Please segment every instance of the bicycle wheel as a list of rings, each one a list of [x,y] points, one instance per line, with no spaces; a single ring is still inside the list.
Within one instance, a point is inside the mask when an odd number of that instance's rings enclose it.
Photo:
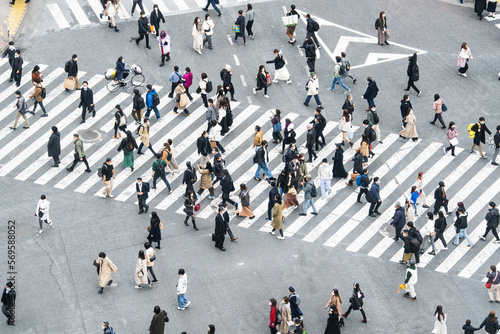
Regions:
[[[114,92],[117,91],[120,85],[120,84],[115,81],[116,80],[109,80],[106,86],[107,88],[110,92]]]
[[[131,82],[133,86],[140,86],[144,83],[145,79],[144,75],[142,74],[136,74],[131,78]]]

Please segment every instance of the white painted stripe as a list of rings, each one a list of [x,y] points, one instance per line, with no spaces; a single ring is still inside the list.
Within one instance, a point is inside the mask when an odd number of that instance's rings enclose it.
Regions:
[[[159,9],[164,15],[170,11],[165,4],[163,0],[153,0],[152,2],[155,4],[157,4]],[[153,8],[151,5],[151,10],[153,10]]]
[[[205,0],[195,0],[196,3],[199,7],[204,8],[205,8],[205,7],[207,3],[207,1]]]
[[[247,96],[247,101],[248,99],[249,104],[252,104],[252,98],[249,96]]]
[[[174,3],[179,10],[189,10],[189,5],[188,7],[184,0],[173,0]]]
[[[7,163],[2,169],[2,173],[6,174],[36,152],[39,148],[45,145],[50,135],[47,133],[43,139],[41,138],[32,142],[24,151],[19,154],[11,161],[16,164]],[[30,164],[16,175],[15,179],[24,181],[38,170],[53,159],[46,154],[45,151],[35,162]],[[80,108],[77,109],[69,113],[58,123],[56,125],[61,132],[64,129],[74,121],[75,119],[80,117]],[[55,112],[60,112],[64,110],[80,96],[80,92],[76,91],[66,98],[53,109],[51,110],[51,114]],[[61,140],[61,150],[74,141],[72,138],[73,131]],[[92,87],[105,77],[101,75],[97,75],[88,80],[89,86]],[[101,94],[108,90],[101,90],[96,94],[94,96],[94,102],[98,102]],[[60,87],[64,90],[63,86]]]
[[[458,180],[463,178],[468,169],[475,165],[480,158],[479,155],[470,155],[449,175],[443,181],[448,189]],[[419,267],[425,267],[435,256],[430,255],[426,254],[432,250],[430,246],[421,257],[420,255],[420,262]],[[476,178],[472,178],[462,189],[470,188],[475,189],[478,183],[482,182],[484,180],[477,180]],[[452,223],[453,219],[451,218],[448,224],[449,228],[444,234],[445,240],[449,240],[448,231],[454,235],[454,228]],[[462,200],[462,198],[459,193],[449,200],[449,203],[456,203]],[[439,252],[443,247],[442,243],[439,240],[435,243],[436,251]],[[476,180],[474,184],[471,180]],[[431,202],[434,203],[434,200]]]
[[[220,0],[220,4],[223,5],[224,5],[228,4],[228,0]],[[217,6],[221,8],[223,6]]]
[[[383,214],[367,227],[355,241],[349,245],[346,249],[353,252],[356,252],[371,239],[388,220],[391,217]],[[416,142],[409,141],[402,146],[394,155],[389,158],[385,164],[380,167],[377,171],[372,174],[381,177],[385,176],[389,171],[406,157],[420,141]],[[327,245],[328,241],[324,244]]]
[[[3,65],[8,63],[8,57],[4,57],[6,58],[0,58],[0,67],[3,66]]]
[[[130,14],[128,12],[125,8],[122,3],[119,3],[119,10],[117,12],[118,16],[122,19],[126,19],[131,18]],[[116,20],[116,16],[115,14],[115,18]],[[137,11],[137,8],[136,9]]]
[[[242,82],[242,85],[245,87],[247,87],[247,85],[244,75],[240,75],[240,78]]]
[[[229,41],[230,44],[233,45],[235,44],[233,43],[231,35],[227,35],[227,37]]]
[[[332,217],[327,218],[328,222],[325,219],[302,240],[313,242],[332,225],[345,213],[355,200],[355,193],[348,202],[346,198],[345,203],[350,206],[344,209],[342,205],[338,205],[335,210],[331,214]],[[360,220],[353,220],[351,219],[340,227],[334,235],[330,237],[324,245],[331,247],[335,247],[340,242],[360,224]],[[395,134],[389,134],[383,141],[383,143],[374,148],[375,157],[372,158],[372,162],[379,157],[400,137]],[[344,183],[343,178],[334,185],[335,188],[342,188]],[[342,208],[340,212],[338,208]],[[332,193],[335,194],[335,193],[332,189]]]
[[[14,94],[16,90],[21,90],[13,84],[7,88],[3,90],[0,94],[0,103],[2,102],[8,97],[12,99],[12,104],[13,106],[16,99],[16,98]],[[24,75],[21,79],[21,87],[25,85],[25,84],[29,82],[31,86],[30,87],[27,91],[33,87],[31,83],[31,71],[28,71],[28,73]],[[4,118],[8,116],[12,116],[12,114],[8,112],[3,112],[1,113],[0,114],[0,121],[4,119]],[[5,74],[8,79],[10,76],[11,71],[10,70],[3,74]],[[41,69],[43,68],[47,68],[47,65],[39,65]],[[24,62],[23,66],[25,67],[27,66],[27,62]],[[24,97],[27,98],[27,96]]]
[[[99,0],[87,0],[93,11],[100,22],[108,22],[107,17],[104,17],[103,15],[103,19],[100,18],[100,14],[103,12],[103,8]]]
[[[461,277],[470,278],[480,267],[486,263],[491,256],[495,254],[496,251],[500,248],[500,244],[494,244],[493,242],[489,242],[467,265],[467,266],[457,275]],[[481,228],[478,233],[474,233],[469,235],[476,238],[483,233],[486,225],[482,224],[475,229]],[[483,281],[487,281],[486,277]],[[461,247],[465,243],[462,243]]]
[[[489,163],[483,167],[480,172],[476,174],[460,192],[452,200],[450,203],[455,203],[462,201],[470,195],[482,181],[489,180],[489,175],[497,168]],[[467,208],[469,225],[475,216],[481,212],[485,212],[485,206],[500,190],[500,179],[497,179],[495,183],[487,188],[475,202],[471,206]],[[446,273],[461,259],[470,248],[471,247],[467,247],[467,241],[464,241],[446,257],[436,269],[436,271]],[[455,229],[450,222],[449,227],[444,235],[446,241],[450,240],[448,247],[452,248],[456,246],[451,245],[455,237]],[[477,241],[481,231],[478,229],[485,230],[481,223],[469,236],[473,242]]]
[[[70,28],[70,24],[68,22],[65,18],[59,7],[56,3],[52,3],[50,4],[46,4],[49,9],[49,10],[60,29],[63,29]]]
[[[413,159],[411,163],[407,166],[394,178],[385,186],[382,187],[381,194],[381,198],[386,198],[393,192],[409,177],[414,177],[420,166],[424,164],[443,144],[434,142],[426,147],[417,158]],[[391,238],[385,237],[367,254],[370,256],[379,258],[394,242]],[[388,205],[387,209],[382,216],[390,216],[394,214],[394,205],[397,201],[392,202],[394,203]],[[408,188],[402,191],[405,195],[409,193]],[[363,210],[366,216],[367,211]],[[398,201],[402,201],[398,199]]]
[[[2,61],[2,65],[6,63],[8,67],[1,72],[3,72],[0,76],[0,84],[2,84],[8,80],[10,78],[11,72],[10,66],[8,64],[8,57],[4,58],[0,58]],[[24,61],[23,66],[23,67],[27,67],[28,62]]]
[[[66,0],[66,2],[70,8],[80,25],[86,25],[90,24],[90,22],[86,15],[76,0]]]
[[[240,66],[240,63],[238,57],[235,55],[233,55],[235,62],[236,65],[239,66]]]
[[[496,27],[500,29],[500,24],[495,24]]]

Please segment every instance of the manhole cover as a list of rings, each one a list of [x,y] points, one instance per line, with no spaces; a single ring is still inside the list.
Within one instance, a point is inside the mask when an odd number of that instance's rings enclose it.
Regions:
[[[103,136],[100,132],[95,130],[88,129],[79,133],[80,138],[84,141],[97,141],[101,140]]]
[[[138,89],[140,94],[142,95],[142,94],[146,93],[147,89],[146,87],[142,86],[132,86],[128,88],[127,87],[127,92],[132,95],[134,90],[134,89]]]

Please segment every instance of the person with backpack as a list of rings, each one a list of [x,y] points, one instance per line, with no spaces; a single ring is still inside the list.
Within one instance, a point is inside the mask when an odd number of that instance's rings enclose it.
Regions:
[[[495,166],[497,166],[499,165],[496,161],[497,156],[500,151],[500,125],[497,125],[496,130],[496,132],[493,139],[494,144],[494,148],[495,150],[492,159],[491,164]]]
[[[306,35],[306,39],[312,39],[316,45],[318,49],[322,48],[317,38],[315,33],[319,31],[320,28],[319,23],[311,18],[310,14],[306,14],[306,30],[307,34]]]
[[[28,111],[25,99],[22,95],[20,91],[15,91],[15,95],[17,99],[15,104],[14,107],[16,110],[15,120],[13,126],[9,127],[10,129],[15,130],[16,130],[18,122],[20,117],[23,117],[24,120],[26,124],[25,123],[24,129],[28,129],[29,127],[29,122],[27,117],[26,114]]]
[[[459,208],[457,212],[458,216],[454,224],[456,232],[455,239],[452,245],[459,246],[459,240],[460,238],[464,238],[466,239],[468,243],[468,247],[472,247],[473,243],[467,233],[467,220],[468,214],[465,210],[464,208]]]
[[[142,120],[143,114],[143,109],[146,107],[145,102],[140,93],[138,89],[137,88],[133,90],[134,95],[133,100],[132,115],[137,125],[140,125]]]
[[[302,319],[303,315],[303,314],[299,306],[301,302],[300,296],[296,293],[294,288],[290,286],[288,290],[289,294],[288,298],[289,298],[290,303],[291,315],[292,319]]]
[[[309,38],[310,39],[306,38],[303,44],[303,45],[299,47],[305,50],[306,64],[308,65],[309,71],[311,75],[315,72],[316,49],[316,45],[315,45],[313,40]]]
[[[281,50],[276,49],[275,48],[273,52],[275,56],[274,60],[266,61],[266,63],[274,63],[275,69],[275,75],[273,81],[274,83],[278,83],[280,79],[281,80],[285,80],[287,85],[291,83],[289,71],[287,69],[287,61],[283,55],[282,54]]]
[[[148,90],[146,96],[146,102],[147,110],[145,115],[146,119],[150,117],[151,110],[154,110],[155,116],[156,114],[157,121],[161,121],[161,117],[159,111],[157,107],[159,105],[160,101],[158,94],[151,84],[149,84],[145,86]]]
[[[155,155],[157,160],[153,162],[152,167],[152,175],[153,185],[152,189],[156,189],[156,182],[158,178],[161,178],[164,182],[166,186],[168,189],[169,193],[173,193],[169,183],[166,178],[167,168],[167,163],[162,159],[162,155],[163,154],[159,153]]]
[[[78,67],[77,60],[78,62],[78,57],[76,54],[72,54],[72,59],[66,62],[64,69],[65,71],[68,75],[68,79],[77,81],[76,82],[76,89],[79,90],[80,88],[80,84],[78,76]]]
[[[317,191],[316,187],[311,179],[311,174],[306,174],[305,179],[301,183],[304,192],[303,211],[303,212],[298,214],[301,216],[306,216],[307,214],[307,209],[309,205],[310,204],[313,210],[312,214],[317,215],[318,213],[314,204],[314,200],[317,196]]]
[[[500,244],[500,239],[499,237],[496,229],[498,228],[500,217],[499,211],[496,207],[496,206],[495,202],[490,202],[488,212],[485,217],[486,221],[487,221],[487,225],[485,233],[481,236],[478,237],[485,242],[487,234],[491,231],[494,236],[497,239],[492,243],[499,244]]]
[[[138,148],[135,138],[133,136],[131,131],[126,131],[126,138],[123,138],[117,150],[119,151],[123,150],[124,156],[123,160],[123,164],[125,168],[131,168],[131,172],[135,171],[134,170],[134,156],[133,151]]]
[[[403,89],[407,92],[411,91],[410,90],[410,87],[414,89],[417,93],[417,96],[421,96],[421,91],[415,86],[414,82],[418,81],[419,79],[419,68],[417,62],[417,53],[412,54],[414,55],[408,57],[408,66],[407,70],[408,80],[408,84],[406,89]]]
[[[348,309],[346,313],[342,314],[342,317],[347,318],[351,311],[354,310],[359,310],[363,316],[363,320],[360,322],[367,323],[367,318],[363,308],[363,303],[364,295],[362,291],[360,289],[359,283],[355,282],[353,285],[353,293],[351,297],[349,299],[350,304]]]
[[[470,153],[475,153],[474,149],[477,146],[482,159],[487,159],[486,155],[483,153],[481,143],[485,143],[485,132],[487,132],[490,136],[492,133],[487,127],[485,123],[485,118],[480,116],[479,121],[479,122],[472,125],[469,125],[469,134],[472,139],[473,137],[473,144],[470,150]]]
[[[389,40],[389,31],[387,27],[387,23],[385,11],[381,11],[379,15],[379,17],[375,22],[375,28],[378,32],[378,44],[381,45],[389,45],[388,38]]]
[[[360,187],[359,192],[357,196],[356,204],[362,204],[364,203],[360,201],[363,194],[367,194],[369,190],[368,189],[369,186],[372,180],[367,176],[367,169],[363,169],[360,173],[356,178],[356,184]]]
[[[141,144],[140,144],[138,149],[137,154],[141,155],[145,153],[141,152],[142,149],[145,145],[152,152],[155,157],[156,153],[153,149],[149,139],[150,135],[149,134],[150,127],[149,126],[149,118],[145,117],[144,119],[144,123],[143,124],[139,126],[139,135],[141,138]]]
[[[342,68],[342,65],[345,69],[344,73],[342,76],[342,78],[344,78],[348,77],[352,79],[354,84],[356,83],[357,79],[353,78],[353,77],[350,72],[351,66],[350,62],[346,55],[346,52],[341,52],[341,60],[340,64]]]
[[[413,301],[417,301],[417,299],[415,291],[415,285],[418,281],[418,277],[416,264],[413,260],[409,260],[407,264],[407,266],[405,274],[405,289],[406,293],[402,296],[409,298]]]
[[[34,82],[35,82],[35,88],[33,92],[29,97],[30,98],[35,98],[33,110],[28,112],[30,112],[33,116],[35,113],[37,105],[41,105],[40,106],[43,112],[43,116],[42,114],[41,117],[47,117],[48,115],[44,106],[42,102],[46,95],[46,91],[44,87],[42,86],[40,78],[36,78]]]
[[[367,100],[368,106],[369,107],[365,110],[368,111],[371,107],[371,106],[375,104],[374,99],[377,95],[379,90],[376,83],[372,78],[373,77],[367,77],[367,87],[365,92],[362,97]]]
[[[275,298],[271,298],[269,301],[270,308],[269,321],[269,326],[271,333],[272,334],[277,334],[277,328],[276,328],[279,324],[279,318],[277,306],[277,302]]]
[[[150,334],[164,334],[165,327],[165,323],[169,321],[167,313],[165,310],[161,310],[160,306],[156,305],[154,308],[154,315],[151,321],[151,323],[149,329]]]
[[[318,108],[323,109],[322,104],[319,97],[319,83],[317,75],[314,73],[312,73],[311,77],[307,82],[305,87],[307,92],[307,96],[304,102],[304,106],[308,106],[311,99],[314,96]]]
[[[351,90],[344,84],[342,80],[342,76],[345,75],[346,71],[345,67],[341,64],[341,58],[340,56],[336,56],[336,63],[334,66],[333,80],[330,88],[327,89],[330,91],[334,91],[335,87],[335,85],[337,82],[346,90],[345,94],[347,94],[351,92]]]
[[[377,135],[376,132],[372,127],[368,119],[364,119],[366,120],[363,120],[364,134],[363,132],[362,138],[366,137],[368,140],[369,144],[368,149],[370,158],[371,157],[372,157],[376,154],[374,154],[371,149],[373,141],[374,143],[377,139]],[[371,112],[371,111],[372,110],[368,111]]]

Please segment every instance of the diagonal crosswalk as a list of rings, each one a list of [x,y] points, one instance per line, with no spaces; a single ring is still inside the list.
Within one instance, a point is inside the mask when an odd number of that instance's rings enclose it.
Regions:
[[[309,242],[360,253],[393,262],[400,261],[401,245],[394,242],[384,231],[394,212],[394,202],[405,200],[419,170],[425,173],[424,191],[428,194],[427,205],[434,206],[433,191],[440,180],[445,181],[451,211],[459,200],[465,203],[469,213],[469,234],[475,245],[469,248],[464,240],[458,247],[450,245],[450,250],[444,252],[440,243],[436,243],[437,255],[431,256],[426,253],[421,256],[420,268],[472,279],[482,279],[492,259],[498,258],[500,245],[477,240],[486,228],[484,218],[489,200],[498,201],[500,185],[498,170],[487,161],[460,148],[456,149],[457,158],[442,154],[443,144],[423,139],[416,142],[398,140],[398,134],[385,134],[382,144],[374,145],[375,156],[369,160],[368,170],[371,177],[378,176],[381,180],[382,214],[376,218],[368,217],[368,204],[356,205],[357,188],[345,186],[345,180],[333,180],[332,193],[324,198],[317,198],[315,203],[320,215],[298,216],[302,209],[285,211],[284,232],[288,242]],[[117,176],[114,183],[114,200],[136,206],[135,185],[136,179],[139,175],[146,181],[151,180],[151,166],[154,160],[150,151],[135,158],[134,173],[123,167],[123,153],[116,150],[121,140],[112,139],[115,105],[120,104],[128,118],[128,129],[135,133],[136,126],[130,115],[132,107],[132,96],[123,90],[111,94],[105,87],[106,82],[102,75],[90,75],[81,72],[80,77],[88,77],[89,86],[94,90],[94,101],[97,107],[95,116],[80,125],[79,91],[66,92],[62,85],[65,75],[62,68],[54,68],[41,64],[45,74],[44,85],[47,89],[47,96],[44,102],[50,117],[29,114],[30,128],[23,131],[8,129],[13,117],[14,91],[18,89],[26,96],[33,87],[29,73],[24,75],[20,87],[7,86],[8,75],[4,72],[0,75],[0,84],[6,87],[0,94],[0,108],[5,111],[0,114],[0,176],[90,196],[101,196],[103,184],[95,173],[106,157],[112,157]],[[162,116],[161,121],[151,120],[150,139],[156,152],[170,138],[174,142],[179,171],[167,177],[173,191],[170,195],[160,179],[156,189],[150,192],[148,203],[157,210],[167,211],[172,221],[182,220],[184,187],[181,183],[186,161],[196,164],[199,159],[195,142],[206,127],[205,110],[199,94],[193,94],[193,100],[189,106],[190,116],[176,115],[171,112],[174,102],[167,97],[167,88],[155,87],[161,99],[159,109]],[[233,111],[233,127],[220,141],[226,150],[224,157],[235,184],[245,183],[250,190],[251,204],[256,219],[234,218],[233,222],[237,227],[263,232],[271,231],[267,220],[268,183],[253,181],[256,166],[251,161],[255,153],[252,147],[255,124],[262,127],[265,139],[271,141],[272,127],[269,121],[269,109],[258,105],[236,102],[231,104]],[[73,162],[73,133],[95,130],[102,136],[100,140],[83,142],[92,173],[84,173],[85,166],[80,164],[69,174],[64,168]],[[331,159],[337,142],[342,141],[336,122],[329,121],[324,131],[328,144],[317,153],[319,157],[307,166],[318,188],[318,167],[323,158]],[[51,168],[51,158],[47,156],[46,145],[53,125],[57,126],[61,134],[61,168]],[[298,148],[305,153],[306,128],[311,119],[297,111],[282,113],[294,122]],[[210,225],[215,215],[214,207],[220,200],[220,189],[216,188],[217,199],[209,201],[207,192],[198,197],[203,209],[196,216]],[[270,168],[276,177],[283,168],[281,145],[270,144],[269,150]],[[448,216],[448,228],[443,237],[451,244],[454,238],[453,216]],[[353,150],[348,148],[344,154],[345,169],[351,171]],[[417,228],[422,228],[426,219],[424,209],[420,207],[415,222]],[[361,129],[354,125],[356,147],[360,142]],[[8,70],[8,63],[0,60],[0,70]],[[236,211],[231,209],[230,213],[233,218]],[[304,198],[299,194],[299,203]]]

